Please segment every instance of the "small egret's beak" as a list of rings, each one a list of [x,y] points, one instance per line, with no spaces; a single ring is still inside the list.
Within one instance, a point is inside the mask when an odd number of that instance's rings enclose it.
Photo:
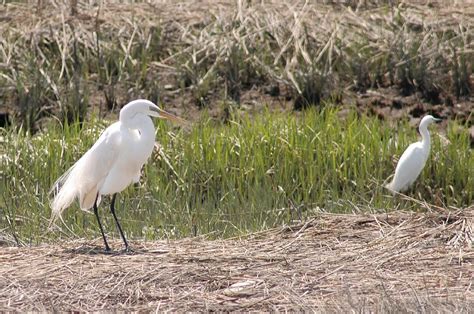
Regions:
[[[440,122],[443,120],[440,118],[434,118],[433,116],[434,121],[436,122]]]
[[[166,119],[179,124],[184,125],[188,125],[188,122],[185,120],[174,115],[163,110],[159,108],[150,106],[150,111],[152,111],[158,113],[157,117],[160,118]]]

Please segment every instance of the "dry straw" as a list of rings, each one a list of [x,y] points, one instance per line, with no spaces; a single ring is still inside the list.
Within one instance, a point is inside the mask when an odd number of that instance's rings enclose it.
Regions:
[[[174,241],[136,242],[131,245],[137,250],[134,254],[102,254],[100,238],[92,244],[81,241],[35,247],[3,248],[0,252],[0,311],[44,311],[59,310],[76,311],[125,310],[129,311],[150,310],[190,311],[195,310],[232,310],[275,311],[311,309],[338,311],[360,310],[405,311],[466,312],[474,306],[474,296],[472,288],[474,252],[472,248],[474,237],[474,206],[449,213],[443,211],[423,213],[397,212],[373,215],[340,215],[323,213],[303,223],[234,239],[210,241],[203,238],[191,238]],[[111,244],[120,248],[120,240]]]
[[[363,90],[383,85],[396,85],[409,93],[420,91],[429,101],[437,101],[438,96],[451,93],[457,96],[469,95],[471,74],[469,69],[474,51],[471,38],[474,27],[474,7],[471,1],[365,1],[299,1],[289,4],[282,1],[151,1],[144,3],[128,3],[79,1],[73,10],[69,1],[42,1],[29,4],[9,3],[0,7],[0,34],[0,73],[7,91],[16,91],[11,97],[19,97],[30,90],[40,80],[48,93],[42,90],[40,94],[46,98],[38,100],[39,104],[45,102],[63,110],[71,103],[70,90],[80,90],[82,99],[80,106],[99,103],[104,93],[107,102],[125,103],[131,95],[140,95],[145,98],[156,97],[157,89],[165,91],[169,97],[183,92],[199,105],[213,97],[222,101],[222,95],[239,101],[242,90],[257,85],[279,84],[284,90],[288,89],[296,107],[298,102],[318,102],[334,93],[343,93],[349,90]],[[31,74],[32,63],[39,68],[39,74]],[[70,79],[76,73],[76,81]]]

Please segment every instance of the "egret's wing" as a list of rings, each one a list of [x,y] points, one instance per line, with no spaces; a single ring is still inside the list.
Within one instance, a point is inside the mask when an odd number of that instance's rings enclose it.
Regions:
[[[416,179],[418,177],[422,170],[426,161],[425,154],[420,142],[418,142],[410,145],[405,151],[400,158],[395,171],[395,175],[391,184],[392,189],[398,191],[402,191],[409,187]]]
[[[53,216],[60,216],[61,212],[66,208],[74,201],[75,197],[78,197],[81,209],[86,210],[93,206],[99,188],[108,174],[113,164],[117,160],[121,139],[119,123],[115,123],[105,130],[93,146],[63,175],[55,182],[51,191],[55,195],[51,205],[53,212]]]

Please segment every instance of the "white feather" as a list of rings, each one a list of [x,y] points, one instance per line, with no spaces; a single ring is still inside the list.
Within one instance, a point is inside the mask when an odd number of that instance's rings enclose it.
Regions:
[[[402,192],[408,189],[414,182],[420,174],[427,160],[428,156],[427,152],[423,149],[422,142],[417,142],[410,145],[401,156],[396,168],[394,177],[392,181],[385,186],[392,191]]]
[[[98,190],[104,181],[109,171],[117,156],[118,145],[120,141],[120,133],[115,131],[120,127],[118,123],[114,123],[103,132],[95,144],[68,170],[55,182],[51,190],[54,197],[51,203],[52,215],[53,220],[61,216],[62,212],[77,198],[79,199],[79,205],[82,210],[87,211],[92,207],[97,196],[97,206],[100,202],[100,195],[98,196]]]

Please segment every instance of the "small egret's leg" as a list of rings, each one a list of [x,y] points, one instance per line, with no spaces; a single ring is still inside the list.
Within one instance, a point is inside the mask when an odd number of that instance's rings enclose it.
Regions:
[[[110,209],[112,213],[121,236],[125,245],[125,250],[127,251],[129,250],[129,246],[123,232],[119,222],[115,213],[115,201],[117,193],[113,194],[111,202]]]
[[[103,229],[98,213],[97,203],[98,195],[97,196],[93,206],[94,212],[97,219],[102,236],[104,241],[105,247],[105,251],[107,251],[107,252],[111,250],[107,242]]]

